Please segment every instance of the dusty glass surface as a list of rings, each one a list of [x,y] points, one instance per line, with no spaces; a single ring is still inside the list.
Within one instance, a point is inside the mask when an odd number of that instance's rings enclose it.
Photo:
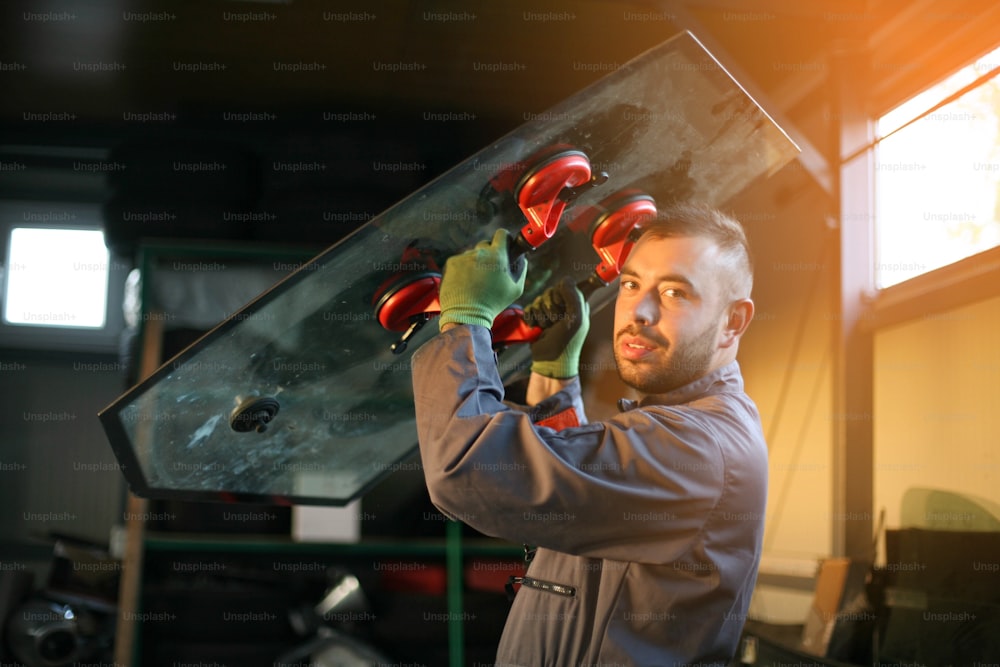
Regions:
[[[608,195],[635,187],[652,196],[660,208],[674,201],[694,200],[721,205],[757,179],[774,172],[794,157],[797,148],[689,33],[682,33],[501,139],[389,209],[267,291],[104,410],[100,418],[133,490],[141,496],[342,505],[357,497],[411,456],[416,448],[409,355],[438,330],[433,320],[417,333],[401,355],[389,350],[401,333],[387,331],[376,321],[373,305],[385,280],[409,268],[408,250],[418,249],[442,266],[447,257],[491,236],[500,225],[515,234],[525,223],[510,193],[489,188],[490,180],[531,163],[532,157],[552,146],[564,145],[586,154],[594,170],[607,172],[607,182],[582,194],[566,208],[557,234],[530,254],[524,304],[564,275],[584,280],[598,262],[587,233],[570,230],[571,221]],[[527,364],[527,346],[514,344],[499,354],[504,380],[514,380]],[[252,427],[253,414],[278,409],[261,433]],[[590,296],[595,311],[614,297],[612,287]],[[242,404],[248,430],[232,414]]]

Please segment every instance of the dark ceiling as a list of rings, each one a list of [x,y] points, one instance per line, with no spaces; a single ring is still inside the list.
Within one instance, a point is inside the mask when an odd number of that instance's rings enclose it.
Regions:
[[[383,0],[369,3],[304,0],[245,2],[216,0],[161,3],[37,0],[5,3],[0,12],[4,34],[0,46],[0,161],[32,167],[3,174],[2,198],[110,199],[110,209],[131,205],[204,208],[203,204],[283,212],[287,219],[305,219],[333,206],[355,220],[367,218],[501,135],[679,30],[691,30],[803,148],[802,158],[774,181],[775,202],[804,194],[833,202],[837,119],[828,81],[842,53],[862,53],[868,66],[846,73],[866,89],[872,115],[884,111],[925,83],[980,54],[995,43],[1000,6],[985,0],[757,0],[687,0],[674,2],[528,1],[483,2]],[[235,167],[222,177],[188,182],[166,173],[165,162],[178,157],[226,160]],[[331,242],[347,230],[316,224],[294,229],[239,232],[245,240]],[[176,235],[230,238],[233,231],[194,214],[168,231]],[[323,173],[282,176],[259,166],[286,159],[324,163]],[[412,161],[423,166],[413,173],[389,174],[372,171],[376,159]],[[126,172],[72,169],[80,159],[130,165]],[[122,231],[123,250],[142,234],[165,232],[163,227]]]

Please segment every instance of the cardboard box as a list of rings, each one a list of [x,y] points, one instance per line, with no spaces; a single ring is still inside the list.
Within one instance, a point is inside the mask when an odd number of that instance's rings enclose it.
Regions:
[[[846,657],[841,653],[852,651],[853,628],[867,626],[874,622],[874,617],[868,606],[865,591],[865,584],[872,565],[868,562],[847,558],[832,558],[820,561],[813,601],[803,629],[800,647],[802,651],[818,657]],[[835,639],[835,634],[844,635]]]

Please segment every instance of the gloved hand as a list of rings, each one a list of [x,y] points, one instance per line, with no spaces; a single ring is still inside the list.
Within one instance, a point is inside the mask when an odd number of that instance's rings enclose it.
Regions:
[[[482,241],[471,250],[452,256],[446,261],[439,291],[441,312],[438,322],[440,328],[449,323],[477,324],[490,329],[496,316],[520,297],[523,291],[527,265],[523,257],[518,258],[514,268],[514,276],[508,258],[508,233],[501,227],[494,235],[492,242]]]
[[[571,279],[567,277],[541,294],[524,310],[524,319],[529,324],[543,327],[543,333],[531,346],[532,362],[531,371],[547,377],[561,379],[573,377],[579,374],[579,357],[590,326],[590,308],[583,295]]]

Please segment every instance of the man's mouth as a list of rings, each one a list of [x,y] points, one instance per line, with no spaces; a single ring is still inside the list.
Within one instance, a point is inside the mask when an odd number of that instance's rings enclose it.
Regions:
[[[648,340],[635,336],[624,335],[620,337],[619,345],[620,353],[624,358],[632,360],[639,360],[655,350],[658,346]]]

